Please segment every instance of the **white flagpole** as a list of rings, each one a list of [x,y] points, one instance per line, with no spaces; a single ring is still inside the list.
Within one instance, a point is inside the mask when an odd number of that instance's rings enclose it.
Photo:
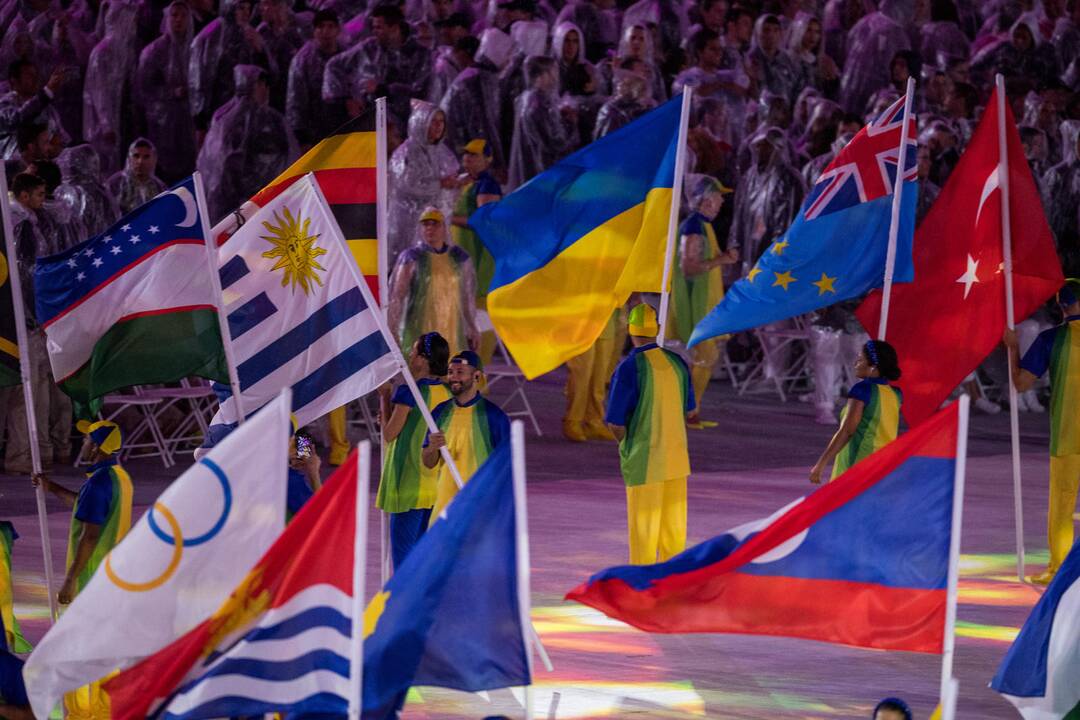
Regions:
[[[531,622],[530,558],[528,528],[524,423],[519,420],[514,420],[511,426],[512,475],[515,511],[516,557],[518,597],[522,628],[524,633],[523,641],[526,649],[526,658],[530,681],[533,674],[533,637],[536,633]],[[525,690],[525,720],[532,720],[534,709],[531,683]]]
[[[388,244],[388,202],[387,187],[388,149],[386,128],[387,122],[387,98],[381,97],[376,100],[376,214],[377,266],[379,297],[379,302],[385,320],[389,301],[388,275],[389,271]],[[393,572],[391,552],[389,519],[386,512],[380,512],[380,537],[381,579],[384,586],[389,580]],[[386,464],[386,444],[380,427],[380,469]]]
[[[685,172],[687,136],[688,124],[693,92],[692,88],[688,87],[683,91],[674,174],[667,240],[665,248],[658,322],[659,326],[657,344],[663,348],[666,338],[668,311],[670,299],[670,288],[676,243],[678,242],[679,216],[681,203],[683,180]]]
[[[350,645],[350,663],[348,713],[350,720],[359,720],[362,708],[363,676],[363,643],[366,573],[367,564],[366,560],[368,525],[368,514],[367,510],[369,499],[371,467],[371,444],[369,440],[363,440],[358,447],[356,514],[355,524],[353,576],[352,589],[353,594],[352,611],[352,635]]]
[[[954,486],[947,588],[947,599],[943,649],[941,681],[942,720],[954,720],[956,680],[952,677],[955,643],[955,628],[958,588],[960,550],[966,465],[970,396],[961,395],[958,410],[959,414],[954,472]]]
[[[193,176],[197,205],[202,229],[204,234],[208,271],[218,317],[220,333],[224,351],[236,415],[237,424],[241,424],[245,419],[240,383],[238,377],[221,285],[219,270],[217,241],[211,233],[204,190],[200,172],[196,171]]]
[[[18,258],[9,203],[9,197],[5,173],[0,173],[0,208],[6,251],[19,355],[19,363],[30,449],[32,473],[41,474],[42,467],[38,442],[36,410],[34,403],[30,366],[31,362]],[[35,494],[44,561],[45,575],[50,612],[51,623],[55,623],[58,616],[57,598],[54,592],[54,572],[51,553],[51,544],[47,523],[45,491],[39,484]]]
[[[388,328],[382,312],[374,312],[372,314],[385,341],[425,421],[428,430],[433,433],[439,431],[404,358],[398,343]],[[348,246],[337,223],[333,221],[333,217],[316,177],[310,172],[306,177],[317,193],[325,213],[331,220],[329,224],[330,230],[342,249],[348,254]],[[370,306],[377,307],[374,303],[366,283],[355,262],[346,263]],[[464,485],[461,475],[448,449],[444,447],[439,451],[459,489]]]
[[[1011,211],[1005,104],[1006,100],[1003,75],[997,74],[996,79],[996,92],[998,124],[998,142],[999,158],[997,171],[1001,197],[1002,246],[1005,287],[1005,310],[1007,329],[1015,329],[1015,319],[1012,268]],[[1017,574],[1020,581],[1025,583],[1025,554],[1019,433],[1018,400],[1018,391],[1012,380],[1012,354],[1007,352],[1009,365],[1009,400],[1012,468],[1014,503],[1014,520],[1017,554]]]
[[[907,84],[896,175],[894,183],[887,251],[879,325],[877,336],[881,340],[885,340],[895,266],[897,238],[899,229],[903,184],[906,171],[906,155],[908,136],[908,130],[911,120],[915,80],[909,77]]]

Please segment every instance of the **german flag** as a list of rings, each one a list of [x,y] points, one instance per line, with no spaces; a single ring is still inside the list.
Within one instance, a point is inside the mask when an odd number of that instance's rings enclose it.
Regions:
[[[9,210],[5,205],[3,209],[5,218],[0,231],[0,387],[17,385],[21,383],[14,303],[16,299],[12,288],[11,274],[17,271],[17,264],[14,258],[8,258],[6,238],[2,236],[10,226],[7,217]],[[7,193],[5,188],[0,203],[8,203]]]
[[[308,172],[314,172],[325,197],[375,298],[379,302],[378,257],[376,222],[377,179],[376,162],[376,114],[373,108],[344,125],[318,143],[251,199],[255,205],[263,206]]]

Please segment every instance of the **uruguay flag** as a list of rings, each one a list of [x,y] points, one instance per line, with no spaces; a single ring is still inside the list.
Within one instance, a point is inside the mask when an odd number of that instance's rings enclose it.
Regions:
[[[799,315],[860,295],[883,283],[894,189],[904,121],[904,98],[900,99],[862,130],[836,156],[812,188],[792,226],[765,251],[747,275],[736,282],[721,301],[694,329],[689,346],[723,334],[741,331]],[[912,251],[917,195],[917,173],[915,128],[913,116],[903,139],[905,158],[894,271],[895,282],[911,282],[914,277]]]
[[[1075,545],[1025,623],[1020,633],[1007,653],[991,683],[991,687],[1006,697],[1026,720],[1073,720],[1080,717],[1080,549],[1080,545]]]
[[[285,387],[292,387],[294,415],[301,426],[385,383],[399,370],[378,309],[334,218],[311,174],[298,180],[265,205],[219,249],[219,266],[233,360],[236,366],[245,415],[252,414]],[[237,421],[236,407],[229,388],[216,385],[221,405],[210,430],[213,440]]]
[[[646,566],[623,566],[601,571],[566,596],[646,631],[670,633],[707,632],[789,636],[878,649],[939,653],[943,650],[960,405],[955,403],[804,499],[797,500],[767,519],[740,526],[690,549],[664,563]]]

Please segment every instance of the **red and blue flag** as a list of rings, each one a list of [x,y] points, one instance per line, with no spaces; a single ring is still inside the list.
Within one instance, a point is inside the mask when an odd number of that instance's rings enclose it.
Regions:
[[[914,120],[910,119],[903,134],[904,98],[900,99],[864,128],[836,156],[811,190],[791,226],[761,254],[745,277],[734,283],[717,306],[696,325],[689,342],[691,346],[713,337],[762,326],[860,296],[883,283],[888,248],[896,176],[901,145],[904,149],[904,168],[897,227],[894,282],[911,282],[914,278],[912,251],[918,188]]]
[[[645,631],[664,633],[712,632],[788,636],[870,648],[936,653],[943,651],[959,410],[956,403],[860,463],[829,484],[760,521],[745,524],[702,543],[663,563],[646,566],[620,566],[601,571],[566,596]]]

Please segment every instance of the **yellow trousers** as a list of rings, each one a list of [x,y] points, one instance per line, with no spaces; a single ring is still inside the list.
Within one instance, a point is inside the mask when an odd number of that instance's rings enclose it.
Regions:
[[[329,459],[329,464],[337,466],[343,464],[347,458],[350,451],[350,446],[347,439],[346,430],[346,406],[342,406],[330,412],[328,416],[328,432],[330,440]]]
[[[568,374],[565,392],[567,399],[567,406],[564,422],[574,422],[603,423],[605,402],[606,386],[613,370],[611,366],[614,338],[601,336],[587,351],[578,356],[567,361]]]
[[[703,395],[711,379],[714,368],[721,356],[723,341],[714,339],[702,342],[690,349],[692,363],[691,368],[691,379],[696,402],[695,407],[700,411]]]
[[[1071,549],[1074,539],[1073,514],[1076,510],[1076,505],[1080,480],[1080,454],[1056,457],[1050,456],[1050,483],[1048,525],[1048,539],[1050,554],[1049,570],[1056,571],[1061,565]]]
[[[666,561],[686,548],[687,505],[687,478],[680,478],[659,482],[653,482],[626,488],[630,564],[643,565]]]

